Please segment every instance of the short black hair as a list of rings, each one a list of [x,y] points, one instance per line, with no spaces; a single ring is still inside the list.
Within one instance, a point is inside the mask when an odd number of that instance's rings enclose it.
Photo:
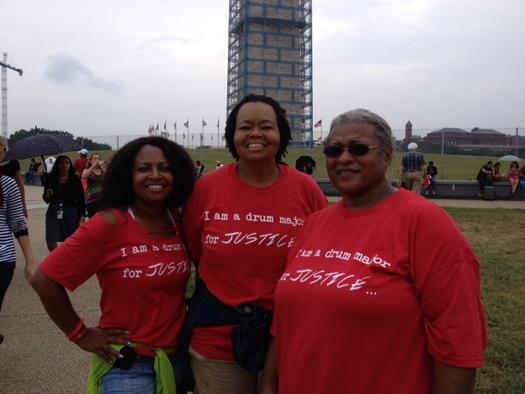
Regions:
[[[271,106],[276,116],[280,135],[280,146],[275,158],[276,162],[281,162],[282,158],[286,155],[288,146],[290,145],[292,138],[290,125],[286,117],[286,110],[274,99],[268,96],[250,93],[237,104],[230,113],[226,121],[225,134],[226,145],[233,157],[238,161],[239,157],[238,153],[235,148],[234,137],[238,113],[240,109],[244,104],[252,102],[259,102],[267,104]]]
[[[170,169],[174,177],[174,186],[173,191],[166,202],[166,206],[170,208],[178,208],[187,200],[193,189],[195,181],[195,169],[193,161],[184,148],[178,144],[163,137],[157,136],[151,136],[138,138],[128,143],[116,152],[109,165],[104,177],[100,203],[99,202],[100,209],[127,207],[133,202],[135,197],[133,187],[133,175],[134,161],[139,151],[146,145],[154,146],[162,150],[169,164]]]

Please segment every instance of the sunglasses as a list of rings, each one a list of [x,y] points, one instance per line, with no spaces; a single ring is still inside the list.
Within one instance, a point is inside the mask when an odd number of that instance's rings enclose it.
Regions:
[[[353,156],[357,157],[366,155],[372,149],[378,148],[381,146],[370,146],[363,143],[356,143],[346,147],[336,145],[328,146],[323,149],[323,152],[325,156],[332,159],[337,158],[342,155],[342,154],[346,149]]]

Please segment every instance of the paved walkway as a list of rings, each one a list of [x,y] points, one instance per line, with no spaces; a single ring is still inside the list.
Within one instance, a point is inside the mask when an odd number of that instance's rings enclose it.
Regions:
[[[15,276],[5,299],[3,309],[0,314],[0,330],[5,336],[5,341],[0,347],[0,393],[36,393],[84,393],[89,364],[88,355],[66,339],[62,332],[51,322],[44,310],[36,294],[24,280],[23,273],[23,259],[19,258]],[[30,238],[37,262],[42,261],[48,254],[44,238],[45,205],[42,200],[43,187],[39,186],[26,186],[26,199],[29,211]],[[99,292],[97,281],[93,278],[71,295],[73,305],[88,324],[95,325],[99,314],[98,300]],[[525,209],[525,201],[442,200],[434,199],[436,203],[443,206],[473,208]],[[339,199],[330,197],[331,202]],[[20,257],[22,252],[18,249]]]
[[[432,198],[428,199],[443,207],[468,208],[481,208],[494,209],[498,208],[505,209],[525,209],[525,199],[507,200],[502,200],[486,201],[482,199],[476,200],[460,199],[456,200],[452,199],[442,199]],[[342,197],[327,197],[330,202],[339,201]]]

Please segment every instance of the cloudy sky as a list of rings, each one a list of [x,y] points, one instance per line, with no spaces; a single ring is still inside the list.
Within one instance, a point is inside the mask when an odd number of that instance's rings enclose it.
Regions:
[[[134,0],[44,0],[0,0],[0,52],[8,52],[8,63],[24,70],[23,77],[8,69],[8,133],[37,126],[46,129],[67,131],[77,136],[100,136],[122,134],[146,134],[149,125],[167,122],[168,131],[172,132],[176,121],[179,134],[184,130],[183,123],[189,119],[191,132],[200,133],[202,118],[208,123],[204,133],[216,133],[217,118],[223,128],[226,115],[228,0],[156,0],[147,2]],[[333,116],[350,109],[364,107],[380,114],[396,129],[402,130],[409,119],[415,131],[428,132],[444,127],[509,129],[508,134],[520,127],[520,135],[525,135],[525,0],[313,0],[314,97],[314,122],[322,119],[325,132]]]

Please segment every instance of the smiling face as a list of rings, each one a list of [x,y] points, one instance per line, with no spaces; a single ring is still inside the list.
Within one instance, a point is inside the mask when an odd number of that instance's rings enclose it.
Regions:
[[[234,138],[234,144],[239,157],[239,162],[267,162],[273,165],[280,146],[280,134],[276,115],[272,107],[266,103],[258,102],[249,102],[240,107],[237,117]]]
[[[137,202],[149,204],[164,204],[166,200],[171,194],[174,188],[174,177],[164,153],[160,148],[150,145],[146,145],[139,150],[135,158],[133,170],[133,188]]]
[[[354,156],[345,149],[338,158],[326,158],[326,164],[329,177],[332,183],[341,193],[345,200],[352,200],[352,205],[366,204],[368,201],[372,201],[379,197],[384,190],[386,179],[385,174],[392,161],[392,153],[390,149],[383,148],[373,125],[368,123],[352,123],[338,125],[333,128],[329,135],[326,146],[338,146],[346,148],[352,144],[363,143],[369,146],[381,146],[370,150],[362,156]]]

